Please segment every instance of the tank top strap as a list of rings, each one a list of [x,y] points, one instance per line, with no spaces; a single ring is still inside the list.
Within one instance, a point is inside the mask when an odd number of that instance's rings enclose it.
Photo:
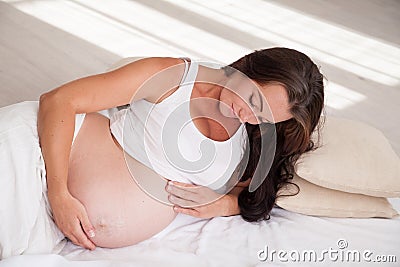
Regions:
[[[197,62],[193,60],[188,57],[181,57],[181,59],[183,59],[185,63],[185,69],[182,81],[181,80],[181,84],[184,83],[194,83],[194,81],[197,75],[198,69],[198,62]]]
[[[185,80],[188,72],[189,66],[189,62],[191,61],[190,58],[186,57],[180,57],[180,59],[184,60],[185,66],[185,68],[184,73],[182,77],[183,77],[181,81],[181,83]]]
[[[198,62],[195,61],[187,57],[181,57],[185,62],[185,73],[180,85],[180,87],[181,88],[177,89],[183,93],[183,98],[185,98],[181,100],[187,101],[190,100],[190,97],[194,86],[195,80],[197,76],[198,70]]]

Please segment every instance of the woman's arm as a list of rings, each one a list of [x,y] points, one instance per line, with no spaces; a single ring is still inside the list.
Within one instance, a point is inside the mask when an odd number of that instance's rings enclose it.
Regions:
[[[134,62],[113,71],[83,78],[70,82],[40,96],[40,101],[38,117],[38,130],[39,138],[45,160],[49,189],[54,189],[65,191],[67,187],[66,178],[67,174],[69,154],[71,146],[75,124],[75,114],[88,113],[123,105],[130,103],[132,99],[151,98],[155,95],[160,95],[164,94],[161,88],[153,87],[151,91],[143,89],[139,90],[144,83],[152,76],[173,65],[178,64],[182,60],[174,58],[146,58]],[[179,76],[175,79],[168,78],[170,83],[179,82]],[[163,86],[169,85],[164,82]],[[154,78],[155,81],[161,78]],[[157,76],[162,78],[162,74]],[[153,85],[156,83],[148,82]]]
[[[90,248],[94,248],[94,244],[86,237],[92,235],[93,228],[89,221],[84,207],[70,195],[67,187],[68,167],[70,153],[75,123],[75,115],[81,113],[89,113],[130,103],[132,99],[151,97],[162,94],[161,87],[154,87],[153,91],[139,89],[146,80],[165,69],[182,62],[179,58],[148,58],[139,60],[113,71],[83,78],[70,82],[42,95],[40,101],[37,126],[40,144],[46,168],[49,199],[55,221],[62,232],[75,243]],[[181,76],[177,75],[176,79],[170,78],[168,82],[179,84]],[[180,68],[183,74],[183,67],[176,68],[176,73]]]
[[[240,215],[240,209],[238,203],[238,197],[239,195],[245,187],[241,186],[235,186],[227,195],[229,199],[228,204],[228,211],[226,216]]]

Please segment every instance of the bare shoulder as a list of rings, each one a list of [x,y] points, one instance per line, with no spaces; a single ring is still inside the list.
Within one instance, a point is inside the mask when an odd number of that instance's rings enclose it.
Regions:
[[[183,59],[174,57],[148,57],[143,59],[147,61],[147,63],[148,63],[152,65],[157,66],[162,69],[168,68],[172,66],[178,65],[184,63]]]
[[[88,76],[72,81],[41,95],[40,99],[41,103],[52,103],[56,106],[70,105],[76,113],[88,113],[106,109],[127,104],[134,100],[145,99],[154,102],[156,101],[167,92],[179,85],[184,72],[184,62],[181,58],[167,57],[149,57],[140,59],[113,70],[99,74]]]
[[[144,59],[143,66],[144,68],[149,70],[152,74],[148,76],[147,80],[143,81],[140,87],[136,92],[136,94],[133,100],[138,99],[145,99],[150,102],[159,103],[175,91],[178,87],[183,77],[185,68],[185,64],[184,60],[180,58],[168,57],[153,57]]]
[[[179,58],[171,57],[143,57],[141,58],[132,58],[132,60],[126,64],[121,64],[123,65],[118,68],[114,68],[112,71],[118,70],[122,68],[135,68],[140,67],[144,69],[146,69],[152,72],[152,73],[178,65],[184,63],[183,59]]]

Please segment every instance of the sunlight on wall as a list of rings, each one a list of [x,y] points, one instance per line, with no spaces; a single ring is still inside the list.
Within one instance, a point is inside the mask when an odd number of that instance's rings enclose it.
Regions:
[[[22,11],[65,31],[122,57],[135,56],[151,56],[163,54],[171,55],[194,55],[204,59],[213,59],[221,62],[230,61],[230,55],[247,49],[224,39],[171,18],[161,13],[131,1],[60,1],[42,0],[40,1],[29,1],[17,2],[12,5]],[[223,49],[224,53],[219,52]]]
[[[351,106],[355,103],[362,101],[366,99],[366,96],[355,91],[330,81],[330,82],[327,83],[325,93],[325,104],[330,107],[339,110],[344,109],[347,107]]]
[[[400,49],[380,41],[319,20],[266,1],[257,0],[237,1],[230,0],[220,1],[208,1],[206,5],[202,0],[169,0],[169,2],[177,4],[184,8],[203,15],[219,22],[234,26],[236,28],[279,45],[292,47],[304,52],[321,61],[335,66],[358,75],[386,85],[393,86],[398,85],[400,81]]]
[[[122,57],[166,55],[173,56],[192,56],[206,60],[229,63],[236,58],[252,51],[255,47],[246,47],[219,36],[212,28],[205,30],[191,25],[133,1],[123,0],[115,1],[61,0],[57,1],[47,0],[17,1],[8,0],[8,2],[20,10],[65,31]],[[400,49],[390,45],[288,9],[260,0],[236,1],[230,0],[212,1],[190,0],[172,0],[165,1],[222,25],[232,28],[234,34],[236,29],[245,32],[247,36],[257,38],[274,45],[291,47],[304,52],[315,59],[385,85],[394,86],[399,85],[400,75]],[[327,105],[336,109],[343,109],[365,99],[365,96],[346,87],[330,82],[327,87]],[[243,37],[237,36],[238,40]]]

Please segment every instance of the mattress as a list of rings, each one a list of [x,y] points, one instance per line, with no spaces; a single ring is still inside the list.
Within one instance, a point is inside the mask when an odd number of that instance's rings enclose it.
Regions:
[[[209,219],[201,219],[182,214],[178,214],[176,218],[170,225],[157,235],[136,245],[114,249],[97,248],[93,251],[86,250],[68,242],[59,255],[54,254],[44,255],[24,255],[12,257],[0,262],[0,267],[43,266],[164,266],[295,266],[310,266],[314,265],[335,266],[400,266],[400,218],[389,219],[375,218],[362,219],[354,218],[333,218],[308,216],[292,212],[279,208],[274,208],[271,213],[271,220],[250,223],[243,220],[240,216],[220,217]],[[400,199],[389,199],[396,210],[400,211]]]

